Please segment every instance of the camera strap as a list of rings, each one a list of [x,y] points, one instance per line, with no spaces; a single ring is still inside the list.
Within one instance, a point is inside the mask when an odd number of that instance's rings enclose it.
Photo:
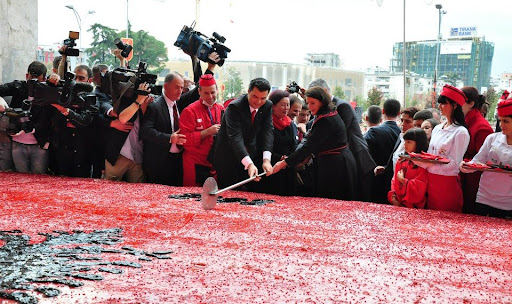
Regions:
[[[113,109],[115,113],[119,115],[118,110],[122,98],[127,91],[132,85],[134,86],[137,78],[134,74],[124,86],[121,91],[119,97],[117,97],[115,91],[112,86],[112,81],[110,81],[112,95],[113,105]]]

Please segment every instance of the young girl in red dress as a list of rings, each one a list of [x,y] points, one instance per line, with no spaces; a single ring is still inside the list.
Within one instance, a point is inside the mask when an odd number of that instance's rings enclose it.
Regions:
[[[417,166],[410,159],[402,158],[397,161],[395,169],[395,173],[391,183],[391,191],[388,192],[388,201],[395,206],[402,206],[412,208],[424,208],[426,201],[426,194],[428,182],[428,173],[426,169]],[[406,154],[413,152],[417,153],[426,152],[429,144],[426,133],[423,129],[418,128],[414,128],[408,130],[404,135],[404,146]]]

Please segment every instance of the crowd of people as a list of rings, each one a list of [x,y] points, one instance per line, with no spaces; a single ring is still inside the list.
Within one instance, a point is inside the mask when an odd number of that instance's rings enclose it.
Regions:
[[[67,59],[65,55],[55,60],[52,74],[46,78],[47,70],[43,63],[35,61],[29,65],[25,81],[15,81],[0,85],[0,96],[10,96],[10,103],[0,98],[3,126],[0,130],[0,171],[27,172],[75,177],[88,177],[179,186],[200,186],[209,177],[215,177],[221,189],[253,176],[255,182],[244,185],[244,190],[288,196],[296,195],[371,202],[413,208],[423,208],[512,218],[512,171],[508,173],[471,171],[464,163],[489,163],[512,167],[512,99],[504,95],[497,106],[500,131],[495,133],[480,111],[486,100],[474,87],[456,88],[446,84],[437,100],[439,108],[420,110],[414,107],[402,109],[399,100],[387,99],[382,106],[369,106],[365,120],[370,129],[363,134],[351,104],[332,95],[328,83],[322,79],[315,79],[304,89],[292,94],[287,90],[271,90],[271,85],[265,78],[256,78],[250,81],[246,94],[226,102],[219,102],[214,70],[219,57],[214,52],[203,75],[197,58],[192,57],[194,80],[190,80],[173,71],[165,77],[162,96],[152,96],[149,83],[142,83],[129,94],[112,95],[105,87],[108,67],[100,64],[93,67],[79,65],[74,69],[75,81],[95,84],[96,103],[89,106],[78,105],[66,106],[56,101],[50,105],[30,104],[29,115],[9,115],[11,109],[24,107],[33,97],[29,95],[27,81],[56,83],[65,75]],[[417,160],[406,155],[424,152],[450,160],[444,164]],[[116,55],[124,66],[124,59],[117,50]]]

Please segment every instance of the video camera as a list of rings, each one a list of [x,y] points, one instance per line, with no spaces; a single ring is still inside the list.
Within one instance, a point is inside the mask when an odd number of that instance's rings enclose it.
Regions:
[[[77,45],[76,44],[76,40],[79,39],[79,32],[69,31],[69,38],[63,41],[63,45],[67,46],[66,50],[64,52],[58,51],[63,55],[76,57],[79,56],[79,49],[72,48]]]
[[[117,68],[111,72],[111,78],[112,88],[117,96],[122,95],[129,98],[134,97],[137,95],[146,95],[150,94],[157,95],[162,95],[162,85],[156,85],[157,75],[147,73],[147,68],[148,66],[146,62],[140,62],[137,70],[122,68]],[[139,85],[144,82],[148,83],[150,92],[142,91],[138,90]],[[128,89],[123,89],[128,85]],[[133,83],[133,87],[130,83],[129,82]],[[110,94],[110,91],[105,93]]]
[[[27,134],[31,132],[33,128],[33,124],[30,123],[31,113],[30,111],[31,105],[26,99],[23,103],[21,108],[8,108],[1,114],[9,118],[8,122],[2,130],[6,131],[9,135],[13,135],[17,133],[23,129]]]
[[[121,50],[121,55],[125,58],[127,58],[132,50],[133,48],[132,46],[123,42],[120,38],[116,38],[114,41],[114,43],[117,47],[117,48]]]
[[[47,82],[40,82],[36,79],[27,80],[28,98],[24,100],[21,108],[9,108],[4,112],[0,114],[9,117],[9,123],[5,130],[11,135],[15,134],[22,130],[28,133],[33,130],[33,123],[29,120],[32,116],[31,111],[33,105],[40,106],[50,106],[53,104],[57,104],[66,108],[85,109],[95,105],[96,103],[96,95],[92,93],[94,87],[89,83],[76,82],[74,79],[76,75],[68,71],[65,76],[65,80],[61,80],[57,85]]]
[[[5,131],[10,135],[13,135],[17,133],[22,130],[29,134],[35,126],[29,121],[32,116],[30,112],[31,104],[26,99],[21,106],[21,108],[9,108],[5,109],[5,112],[0,113],[3,116],[7,116],[7,119],[0,129],[0,130]]]
[[[301,91],[301,89],[299,85],[294,81],[293,81],[288,85],[287,90],[290,94],[296,93],[300,93]]]
[[[226,59],[231,50],[223,44],[226,39],[222,36],[215,32],[212,34],[214,38],[210,38],[197,31],[194,31],[195,22],[189,27],[185,25],[180,32],[174,45],[182,49],[187,54],[191,55],[196,55],[201,61],[206,62],[215,63],[207,57],[213,52],[217,52],[221,60],[217,64],[221,67],[224,63],[224,59]]]
[[[58,104],[66,108],[87,108],[96,104],[96,95],[92,94],[93,87],[90,83],[78,82],[74,81],[75,73],[67,72],[64,80],[60,80],[57,85],[45,82],[39,82],[36,80],[30,80],[27,82],[28,86],[28,91],[29,101],[34,105],[45,105]]]

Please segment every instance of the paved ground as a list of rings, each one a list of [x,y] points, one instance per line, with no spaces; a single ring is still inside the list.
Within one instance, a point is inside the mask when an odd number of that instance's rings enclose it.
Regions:
[[[82,254],[83,257],[99,256],[104,261],[129,261],[140,264],[141,268],[117,266],[124,271],[119,274],[98,271],[99,266],[93,265],[81,273],[102,276],[102,281],[75,279],[84,285],[74,288],[59,284],[31,284],[35,286],[51,286],[60,290],[60,295],[50,299],[35,291],[26,291],[43,303],[309,303],[414,303],[508,303],[512,302],[512,222],[475,216],[401,208],[373,204],[298,197],[290,198],[233,191],[225,193],[227,197],[272,199],[276,202],[260,206],[250,206],[233,203],[218,204],[213,211],[205,211],[195,199],[170,199],[169,194],[199,193],[201,188],[176,188],[157,185],[135,184],[7,173],[0,173],[0,230],[9,230],[0,241],[0,246],[6,247],[6,235],[28,235],[32,240],[26,245],[42,243],[59,248],[72,245],[52,245],[42,232],[57,236],[78,230],[88,233],[99,230],[121,228],[121,239],[102,248],[118,249],[118,253]],[[170,259],[155,259],[150,253],[171,250]],[[0,264],[7,265],[8,260],[0,255]],[[141,256],[149,257],[150,261],[140,260]]]

